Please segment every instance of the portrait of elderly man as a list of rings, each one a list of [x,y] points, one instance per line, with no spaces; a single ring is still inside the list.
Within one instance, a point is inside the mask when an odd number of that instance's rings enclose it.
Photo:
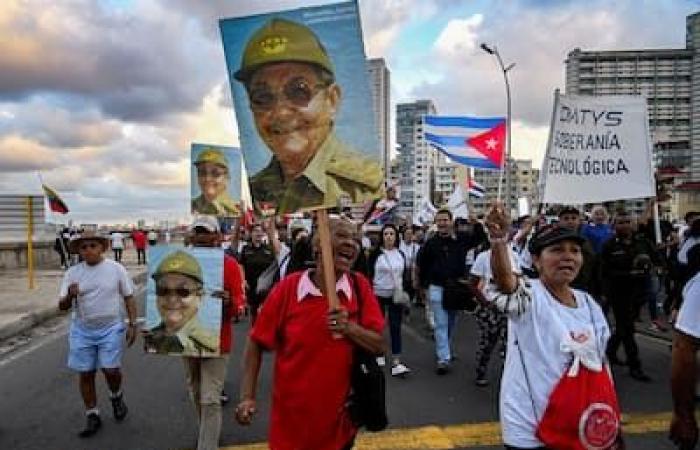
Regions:
[[[198,320],[197,315],[204,297],[204,282],[202,269],[196,258],[186,252],[178,250],[164,257],[152,275],[156,285],[156,305],[161,319],[160,323],[144,335],[146,350],[153,353],[199,355],[203,353],[219,353],[219,337],[214,331],[207,328]]]
[[[306,26],[286,19],[273,18],[254,32],[244,48],[239,69],[232,75],[245,86],[255,126],[260,137],[272,153],[272,157],[266,167],[251,176],[250,183],[253,200],[257,203],[274,204],[278,214],[313,207],[338,207],[341,196],[349,196],[353,204],[382,196],[383,175],[379,161],[368,158],[341,141],[335,134],[335,122],[341,105],[342,91],[337,81],[334,66],[324,46],[314,32]],[[357,129],[357,134],[371,131]]]
[[[191,209],[193,214],[213,215],[220,217],[240,217],[240,210],[237,202],[229,194],[230,175],[229,164],[226,157],[222,151],[212,148],[208,148],[200,152],[194,163],[196,167],[197,181],[201,194],[192,200]]]

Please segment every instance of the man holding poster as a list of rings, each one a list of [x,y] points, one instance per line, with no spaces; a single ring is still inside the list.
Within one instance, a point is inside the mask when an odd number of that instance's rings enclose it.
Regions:
[[[247,105],[240,106],[243,101],[234,88],[234,95],[244,151],[251,152],[251,147],[246,145],[246,137],[256,143],[259,138],[271,154],[267,162],[251,170],[251,159],[246,154],[246,163],[249,169],[251,193],[256,206],[264,203],[275,207],[277,215],[303,209],[337,207],[342,197],[348,196],[354,204],[382,196],[383,178],[378,156],[346,144],[336,133],[342,94],[335,67],[325,45],[308,25],[279,17],[273,17],[257,27],[247,40],[239,58],[230,55],[227,22],[222,23],[222,33],[227,54],[227,60],[234,79],[243,84]],[[245,107],[245,116],[251,113],[257,135],[247,137],[245,121],[240,118]],[[371,125],[369,130],[354,129],[357,134],[372,133]]]

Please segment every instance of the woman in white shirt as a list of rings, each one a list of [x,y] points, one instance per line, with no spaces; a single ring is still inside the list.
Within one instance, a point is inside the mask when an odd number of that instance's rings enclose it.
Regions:
[[[581,246],[583,239],[573,231],[556,225],[543,227],[531,240],[529,248],[534,264],[540,275],[539,279],[526,281],[513,273],[506,239],[510,221],[501,204],[496,204],[486,218],[491,244],[491,264],[494,280],[488,289],[487,298],[508,316],[509,324],[508,348],[500,395],[500,410],[503,439],[507,449],[544,449],[544,443],[537,438],[536,431],[547,407],[550,395],[571,364],[574,356],[578,356],[584,365],[603,370],[605,350],[610,333],[607,323],[599,306],[588,294],[570,287],[582,264]]]
[[[395,291],[404,289],[403,283],[404,273],[407,269],[408,263],[406,256],[398,247],[398,228],[392,224],[385,224],[381,230],[379,246],[374,249],[370,255],[368,263],[369,275],[372,281],[375,294],[380,302],[383,314],[388,317],[391,340],[392,360],[391,375],[397,377],[402,377],[409,373],[410,369],[401,361],[402,343],[401,323],[403,318],[405,305],[394,303]],[[377,362],[381,365],[385,364],[384,357],[380,357]]]

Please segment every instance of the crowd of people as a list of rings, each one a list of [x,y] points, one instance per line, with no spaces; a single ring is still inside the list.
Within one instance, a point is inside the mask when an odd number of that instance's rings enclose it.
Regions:
[[[167,230],[161,233],[153,229],[148,230],[140,228],[137,228],[130,232],[115,230],[109,233],[109,246],[113,253],[113,260],[120,263],[122,262],[124,251],[128,246],[127,242],[131,239],[131,245],[136,253],[138,265],[146,265],[146,250],[148,246],[155,246],[160,240],[170,244],[171,238],[171,233]],[[71,242],[80,238],[87,231],[83,228],[71,227],[65,227],[56,233],[53,250],[59,255],[61,269],[67,269],[73,265],[83,261],[79,252],[71,249]]]
[[[455,218],[448,209],[438,210],[430,227],[392,223],[363,228],[342,214],[330,220],[335,286],[339,307],[329,310],[317,230],[292,226],[269,219],[236,231],[226,243],[216,221],[193,223],[187,245],[225,247],[222,347],[226,355],[231,351],[231,322],[240,321],[245,302],[252,323],[241,360],[243,367],[236,421],[250,425],[257,411],[258,380],[265,351],[275,353],[269,442],[272,449],[351,449],[359,426],[346,407],[351,389],[351,369],[358,348],[373,355],[392,377],[411,378],[412,349],[402,340],[402,325],[408,314],[423,319],[434,339],[435,374],[443,377],[452,371],[455,358],[455,328],[466,323],[457,317],[472,315],[479,338],[474,350],[474,383],[481,388],[490,384],[489,369],[495,349],[503,363],[500,411],[504,442],[511,449],[559,448],[553,435],[563,432],[551,423],[561,419],[553,402],[573,365],[609,388],[603,403],[609,405],[608,430],[613,430],[606,448],[620,448],[619,410],[608,365],[626,366],[631,380],[649,382],[634,335],[641,317],[648,316],[651,331],[666,332],[674,322],[676,329],[673,356],[674,418],[670,435],[681,448],[694,448],[697,438],[694,409],[695,354],[700,342],[700,213],[689,213],[680,227],[662,221],[659,243],[649,213],[638,218],[623,210],[614,211],[611,219],[603,206],[597,205],[587,214],[570,205],[556,208],[556,218],[526,215],[512,220],[498,203],[484,217]],[[70,337],[69,367],[78,371],[88,422],[81,436],[91,436],[101,427],[95,405],[95,371],[100,368],[108,380],[116,419],[125,417],[127,409],[117,380],[124,333],[128,344],[134,343],[133,287],[110,262],[105,266],[110,272],[90,279],[103,284],[104,302],[75,301],[84,288],[75,284],[81,273],[101,268],[110,243],[87,232],[69,243],[84,261],[67,271],[61,290],[60,308],[75,311]],[[199,425],[198,450],[216,448],[221,426],[221,405],[227,355],[217,361],[186,357],[186,381],[196,406]],[[124,301],[128,315],[126,328],[116,312]],[[383,344],[385,327],[390,346]],[[322,367],[325,377],[314,376]]]

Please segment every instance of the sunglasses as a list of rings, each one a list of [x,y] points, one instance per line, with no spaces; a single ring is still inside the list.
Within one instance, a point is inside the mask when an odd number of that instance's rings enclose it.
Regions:
[[[82,244],[79,246],[79,250],[86,250],[90,248],[96,248],[101,247],[101,244],[94,242],[91,242]]]
[[[211,169],[209,170],[201,168],[197,170],[198,177],[203,178],[209,177],[210,178],[217,178],[222,177],[227,175],[229,173],[225,170],[219,169],[220,170],[215,169]]]
[[[288,103],[296,107],[306,107],[310,102],[320,91],[329,85],[323,83],[311,84],[302,77],[297,77],[287,82],[281,90]],[[278,103],[279,93],[275,93],[267,86],[254,86],[249,92],[249,96],[251,107],[254,111],[269,111]]]
[[[185,298],[199,293],[201,289],[197,288],[188,289],[184,287],[174,288],[175,289],[168,288],[161,286],[156,286],[156,295],[164,297],[172,296],[176,296],[181,298]]]

